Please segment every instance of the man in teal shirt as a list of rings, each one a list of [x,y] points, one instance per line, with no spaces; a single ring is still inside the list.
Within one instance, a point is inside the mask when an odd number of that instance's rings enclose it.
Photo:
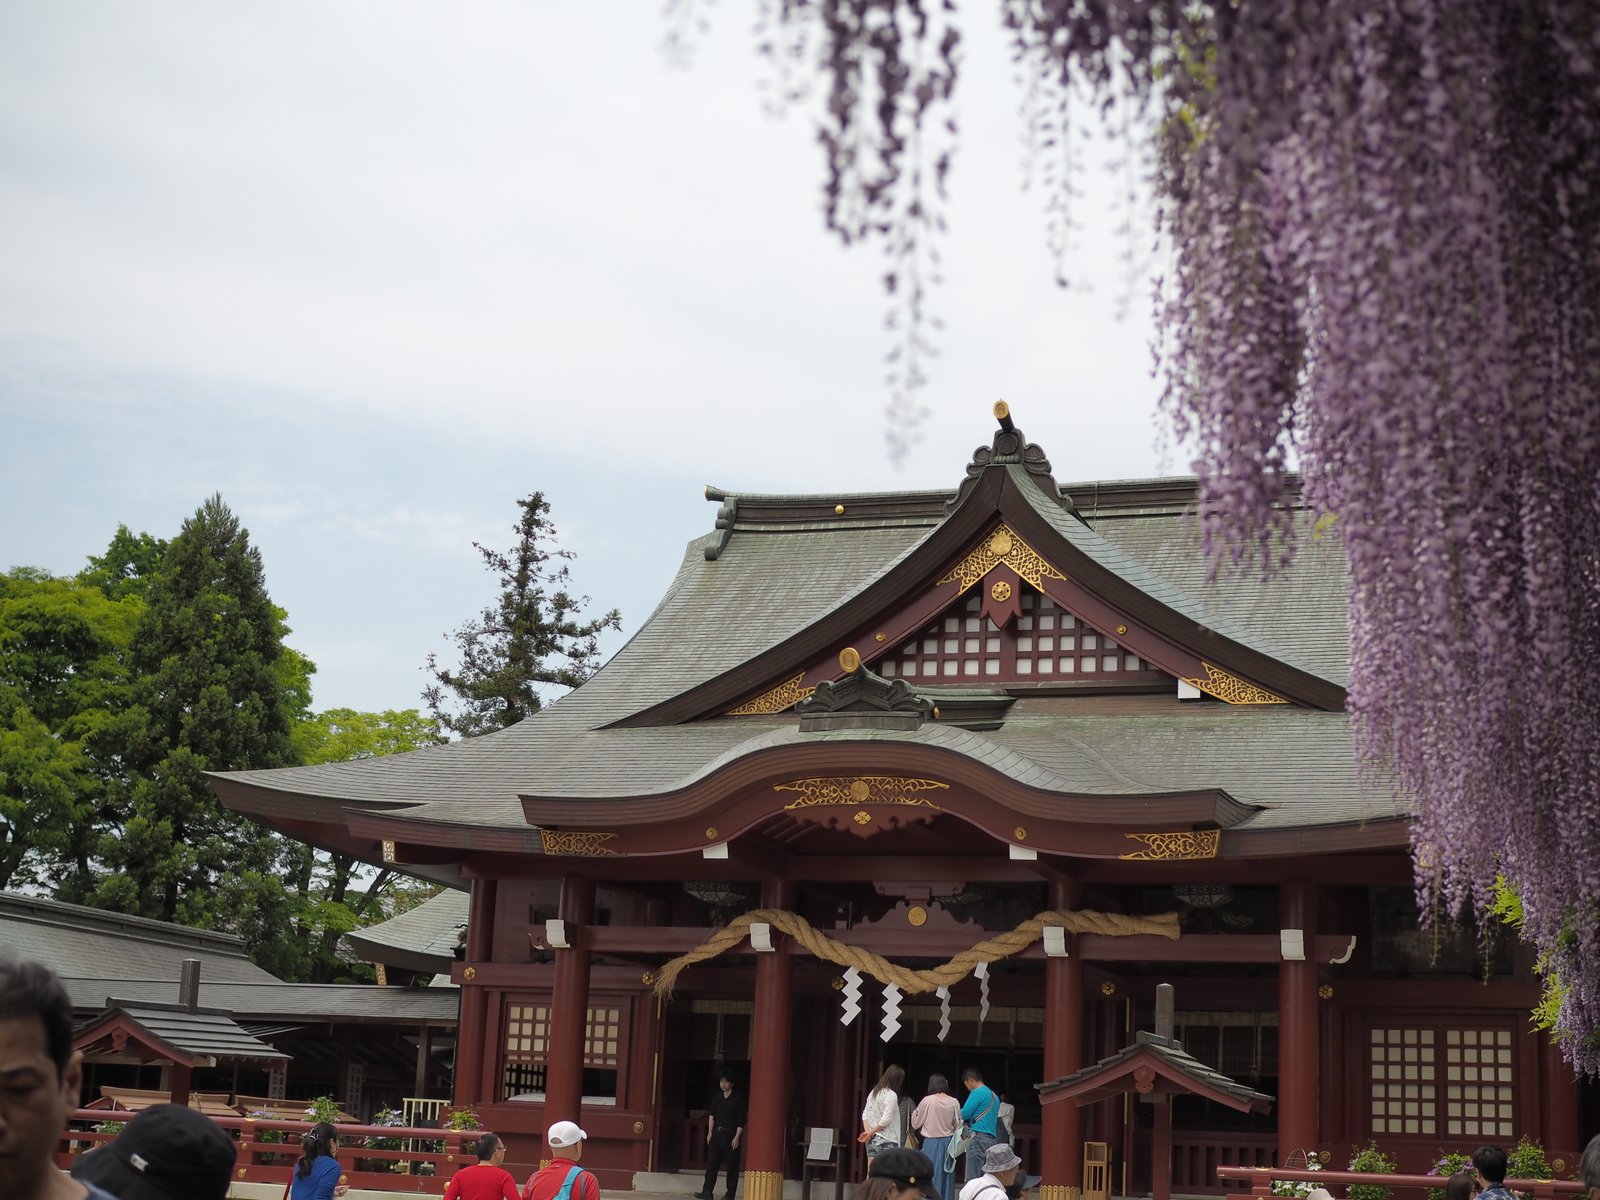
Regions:
[[[963,1084],[969,1092],[960,1113],[963,1123],[973,1131],[966,1155],[966,1179],[975,1179],[982,1173],[985,1156],[989,1148],[996,1143],[999,1102],[994,1092],[984,1084],[981,1073],[978,1069],[970,1067],[963,1071]]]

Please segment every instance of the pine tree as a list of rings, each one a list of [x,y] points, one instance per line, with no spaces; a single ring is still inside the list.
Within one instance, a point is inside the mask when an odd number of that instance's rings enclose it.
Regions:
[[[549,505],[540,491],[517,501],[521,515],[515,527],[517,542],[505,553],[474,543],[488,568],[496,574],[501,589],[498,601],[448,636],[455,640],[460,662],[454,670],[440,666],[434,653],[428,655],[426,669],[435,681],[421,693],[431,715],[445,728],[467,737],[511,726],[538,711],[542,705],[541,686],[577,687],[599,667],[598,635],[605,629],[620,630],[620,615],[615,609],[594,620],[580,622],[578,617],[590,599],[567,592],[569,570],[564,561],[574,557],[571,551],[552,548],[557,532],[548,519]]]
[[[291,729],[309,697],[309,662],[283,645],[284,620],[268,596],[260,553],[219,495],[205,501],[172,542],[147,590],[147,605],[134,637],[132,661],[134,703],[123,720],[122,757],[127,773],[115,798],[119,821],[102,843],[100,858],[109,870],[88,900],[102,907],[242,933],[257,948],[289,924],[292,899],[280,874],[292,853],[282,839],[223,809],[205,779],[205,771],[282,767],[299,761]],[[294,974],[295,963],[271,960],[262,965]]]

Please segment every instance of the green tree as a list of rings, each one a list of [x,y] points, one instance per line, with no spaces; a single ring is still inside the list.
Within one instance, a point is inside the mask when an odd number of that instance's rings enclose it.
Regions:
[[[344,960],[337,949],[340,938],[387,908],[387,899],[395,893],[409,892],[413,880],[387,869],[363,881],[364,866],[351,856],[307,849],[291,881],[301,906],[295,922],[309,951],[308,978],[314,982],[371,978],[370,967]],[[306,765],[371,758],[441,744],[447,740],[434,719],[414,710],[387,710],[376,714],[340,707],[311,715],[294,726],[293,737]]]
[[[454,670],[439,665],[436,654],[429,653],[425,667],[435,681],[422,692],[430,714],[446,729],[469,736],[506,728],[537,712],[542,705],[541,686],[577,687],[599,667],[598,635],[605,629],[620,630],[620,615],[615,609],[592,621],[578,620],[590,598],[568,593],[569,570],[564,561],[574,557],[571,551],[553,548],[557,532],[548,519],[549,505],[540,491],[517,501],[521,515],[514,529],[518,541],[505,553],[474,543],[488,568],[494,572],[500,585],[499,601],[452,633],[460,661]]]
[[[309,698],[310,661],[283,646],[284,619],[267,594],[261,555],[219,495],[211,497],[186,521],[148,584],[145,610],[135,632],[131,657],[133,700],[119,731],[121,756],[128,772],[113,798],[118,822],[101,842],[101,859],[108,869],[88,899],[104,908],[242,933],[264,966],[296,975],[293,950],[264,951],[274,931],[290,928],[294,896],[283,887],[283,870],[299,853],[284,840],[223,810],[204,777],[205,771],[282,767],[300,761],[291,730]]]
[[[133,631],[145,605],[135,593],[110,596],[96,587],[29,568],[16,568],[0,575],[0,888],[88,877],[108,779],[117,770],[110,737],[129,701],[128,655]]]

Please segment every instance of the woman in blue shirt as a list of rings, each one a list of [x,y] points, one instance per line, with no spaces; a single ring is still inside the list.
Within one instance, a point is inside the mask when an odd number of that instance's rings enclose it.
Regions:
[[[301,1156],[294,1168],[289,1195],[290,1200],[332,1200],[336,1197],[342,1197],[348,1192],[337,1157],[339,1146],[337,1131],[333,1123],[319,1122],[303,1138]]]

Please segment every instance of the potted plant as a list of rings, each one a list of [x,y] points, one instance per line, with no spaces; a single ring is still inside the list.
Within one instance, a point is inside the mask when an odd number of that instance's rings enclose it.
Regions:
[[[1396,1172],[1396,1163],[1378,1149],[1373,1142],[1366,1147],[1359,1149],[1352,1155],[1347,1169],[1351,1172],[1389,1174]],[[1392,1188],[1379,1185],[1358,1184],[1348,1187],[1348,1200],[1387,1200],[1392,1193]]]

